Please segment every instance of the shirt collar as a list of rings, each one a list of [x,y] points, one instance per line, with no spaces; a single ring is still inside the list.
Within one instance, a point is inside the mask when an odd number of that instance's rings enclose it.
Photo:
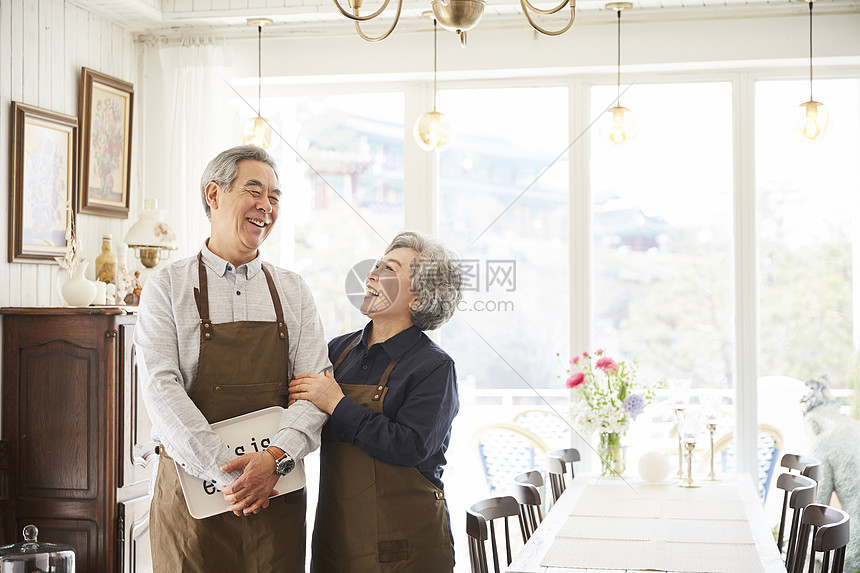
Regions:
[[[391,360],[397,359],[418,342],[423,332],[415,325],[413,325],[379,344]],[[361,338],[356,344],[362,344],[367,348],[369,339],[372,329],[372,320],[364,327]]]
[[[242,265],[237,269],[233,269],[233,265],[212,252],[208,247],[208,238],[201,249],[203,262],[219,276],[223,278],[228,269],[228,266],[238,274],[245,273],[247,280],[252,279],[262,269],[262,260],[259,251],[256,257],[251,261]]]

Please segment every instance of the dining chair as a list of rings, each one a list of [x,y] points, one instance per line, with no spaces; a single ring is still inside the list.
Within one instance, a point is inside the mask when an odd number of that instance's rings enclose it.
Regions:
[[[545,484],[540,471],[532,470],[519,475],[514,478],[511,490],[512,496],[518,501],[521,530],[524,541],[529,539],[543,519],[542,508],[542,497],[539,489]]]
[[[519,505],[516,499],[510,496],[504,496],[485,499],[471,505],[466,511],[466,528],[469,545],[469,556],[472,573],[489,573],[489,563],[486,550],[486,542],[490,540],[494,569],[494,573],[499,573],[511,563],[513,557],[512,552],[509,518],[514,517],[520,520]],[[504,523],[505,554],[506,562],[500,562],[499,552],[496,528],[500,521]]]
[[[794,469],[801,475],[809,477],[817,482],[820,480],[822,461],[815,457],[787,453],[782,456],[780,463],[781,467],[788,468],[789,472]]]
[[[786,568],[791,573],[803,573],[804,566],[808,555],[809,559],[808,573],[813,573],[816,564],[815,553],[822,552],[822,560],[820,573],[843,573],[846,549],[849,538],[849,515],[842,510],[826,505],[813,503],[807,506],[802,515],[797,547],[797,558],[793,568]]]
[[[566,488],[566,484],[564,474],[567,473],[568,467],[570,472],[570,479],[574,479],[574,474],[573,463],[581,460],[579,451],[574,448],[564,448],[566,449],[553,450],[547,454],[547,468],[554,504]]]
[[[490,495],[507,494],[512,480],[517,475],[540,466],[548,448],[541,438],[525,428],[511,422],[499,422],[479,427],[473,435],[473,442],[478,454],[488,487]]]
[[[553,411],[544,409],[528,409],[518,413],[513,417],[513,422],[527,429],[537,435],[550,447],[558,448],[570,445],[571,428],[569,422]]]
[[[778,477],[776,487],[785,491],[777,540],[777,548],[781,553],[786,530],[787,512],[788,508],[792,508],[792,517],[789,529],[789,536],[786,548],[786,556],[785,560],[786,568],[791,571],[797,555],[796,551],[798,532],[800,525],[800,519],[804,509],[815,501],[816,483],[810,477],[786,473]]]

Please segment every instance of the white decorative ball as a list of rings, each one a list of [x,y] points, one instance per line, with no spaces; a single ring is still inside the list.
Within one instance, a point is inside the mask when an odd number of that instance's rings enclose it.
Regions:
[[[670,472],[670,466],[668,458],[664,453],[657,451],[650,451],[643,455],[639,461],[639,473],[641,477],[645,482],[654,483],[659,483],[666,479]]]

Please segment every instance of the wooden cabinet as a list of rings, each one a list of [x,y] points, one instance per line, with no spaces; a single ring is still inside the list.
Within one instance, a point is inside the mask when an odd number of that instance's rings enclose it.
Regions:
[[[77,572],[87,573],[147,571],[149,567],[148,525],[150,464],[155,462],[154,446],[150,442],[150,424],[140,396],[132,336],[136,317],[121,307],[96,308],[0,308],[3,322],[2,433],[0,472],[5,468],[5,483],[0,475],[0,545],[19,542],[23,526],[33,523],[40,529],[40,540],[71,545],[76,551]]]

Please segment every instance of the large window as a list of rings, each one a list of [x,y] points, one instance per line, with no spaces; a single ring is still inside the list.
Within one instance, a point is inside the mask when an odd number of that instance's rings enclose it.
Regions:
[[[446,348],[456,361],[462,389],[516,389],[531,393],[529,386],[539,388],[558,387],[556,352],[566,353],[569,339],[568,238],[568,164],[565,152],[568,143],[566,87],[447,90],[438,95],[439,108],[447,114],[456,128],[456,138],[439,159],[439,236],[458,252],[469,279],[458,313],[443,333]],[[487,400],[499,404],[496,396]]]
[[[857,386],[858,370],[857,280],[860,204],[860,81],[853,79],[839,80],[815,80],[815,100],[827,103],[832,115],[831,131],[821,140],[810,144],[790,134],[788,127],[792,109],[808,99],[808,81],[764,81],[756,83],[755,131],[760,334],[759,339],[759,422],[777,425],[783,433],[786,451],[808,452],[809,445],[799,401],[807,391],[804,381],[824,375],[829,378],[834,395],[842,401],[846,414],[856,407],[853,390]]]
[[[593,343],[621,359],[638,359],[643,379],[692,378],[693,387],[728,388],[735,386],[733,342],[733,242],[732,91],[729,83],[634,85],[624,96],[622,103],[639,115],[639,135],[623,146],[612,146],[595,130],[591,136],[591,183],[593,246]],[[591,106],[594,117],[614,101],[614,87],[593,87]]]
[[[282,203],[281,241],[273,246],[280,250],[274,256],[307,279],[314,295],[328,338],[362,327],[366,320],[351,303],[346,294],[363,293],[363,271],[351,272],[353,266],[365,259],[377,258],[391,239],[404,228],[404,181],[403,136],[404,97],[402,93],[372,93],[329,96],[282,98],[267,107],[277,109],[274,123],[279,126],[285,139],[274,146],[272,151],[278,160],[284,199]]]

